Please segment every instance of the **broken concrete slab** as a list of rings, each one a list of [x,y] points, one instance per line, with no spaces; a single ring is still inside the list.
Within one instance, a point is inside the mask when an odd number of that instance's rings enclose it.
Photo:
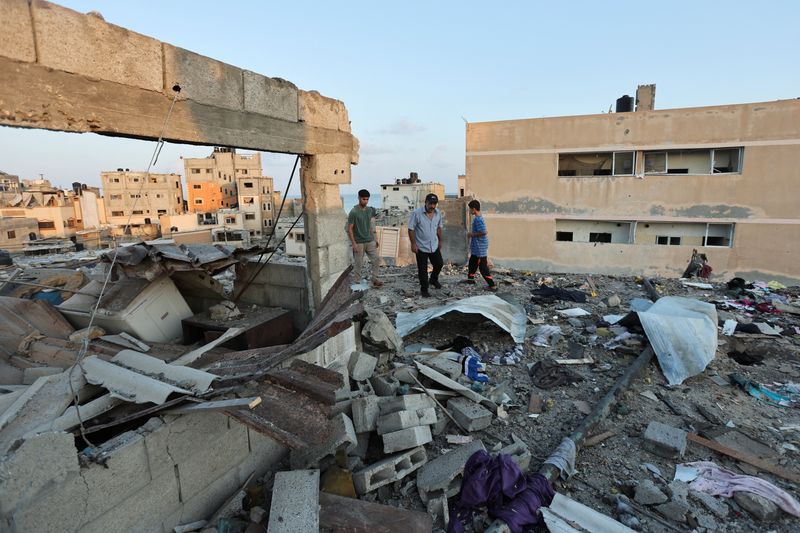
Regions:
[[[492,405],[491,401],[467,387],[451,379],[437,371],[418,362],[417,361],[416,365],[420,372],[426,377],[446,387],[475,402],[487,405]]]
[[[267,532],[272,533],[294,533],[318,531],[320,522],[318,508],[320,475],[319,470],[292,470],[294,471],[279,472],[275,475],[268,527]]]
[[[362,336],[370,343],[385,349],[398,352],[402,350],[403,344],[402,340],[384,312],[372,309],[366,309],[367,320],[362,329]]]
[[[651,421],[644,433],[644,442],[645,448],[654,453],[663,457],[671,459],[682,457],[686,448],[687,432],[677,428],[655,421]]]
[[[424,409],[399,411],[378,417],[376,426],[377,432],[380,436],[388,433],[423,425],[430,425],[436,423],[437,419],[435,408],[431,407]]]
[[[669,519],[679,523],[686,523],[686,514],[689,510],[689,505],[684,501],[673,500],[662,504],[656,505],[655,508],[660,514]]]
[[[724,501],[713,496],[702,492],[691,490],[688,495],[697,500],[709,511],[722,520],[728,516],[730,508]]]
[[[379,407],[381,416],[400,411],[411,411],[428,409],[435,406],[435,402],[426,394],[408,394],[385,400],[380,402]]]
[[[442,526],[446,529],[449,523],[449,514],[448,499],[443,493],[442,495],[427,501],[427,509],[428,515],[432,517],[433,523]]]
[[[513,442],[500,450],[499,453],[502,454],[510,455],[512,458],[523,472],[527,470],[530,465],[532,455],[530,452],[528,447],[523,440],[519,439],[516,435],[512,434]]]
[[[363,352],[357,351],[353,351],[349,359],[348,366],[349,375],[352,379],[358,381],[366,380],[372,376],[378,361],[377,358]]]
[[[379,412],[380,397],[372,395],[360,398],[357,398],[352,401],[351,408],[353,416],[352,421],[356,432],[361,433],[375,431]]]
[[[337,531],[345,531],[353,533],[399,533],[428,532],[432,531],[433,524],[430,516],[423,512],[413,511],[325,493],[320,493],[319,498],[320,509],[319,514],[320,526],[326,530]]]
[[[421,468],[417,476],[417,487],[422,501],[426,503],[429,499],[438,495],[437,493],[444,492],[448,498],[456,494],[460,489],[461,477],[468,459],[477,451],[486,451],[482,441],[478,440],[465,445],[461,446],[430,461]]]
[[[459,397],[448,401],[447,406],[451,413],[461,426],[468,431],[479,431],[491,425],[492,417],[492,413],[477,403],[465,398]]]
[[[312,446],[300,449],[292,449],[290,453],[290,462],[293,469],[309,468],[310,466],[318,465],[319,461],[329,455],[333,455],[340,449],[347,451],[354,449],[357,443],[357,436],[351,419],[344,414],[340,414],[331,419],[331,434],[325,442],[316,446]]]
[[[645,479],[637,484],[635,491],[635,495],[634,500],[638,503],[644,505],[652,505],[665,503],[669,500],[668,496],[657,487],[651,479]]]
[[[402,453],[388,457],[380,461],[367,466],[353,473],[353,483],[358,494],[362,495],[377,489],[382,486],[398,481],[402,479],[419,468],[427,462],[427,455],[424,447],[418,447]]]
[[[753,493],[742,491],[738,491],[733,493],[733,500],[759,521],[770,522],[775,520],[781,516],[781,509],[773,502],[759,495]]]
[[[390,453],[424,445],[432,440],[432,435],[429,426],[418,426],[402,430],[383,434],[384,450],[385,453]]]

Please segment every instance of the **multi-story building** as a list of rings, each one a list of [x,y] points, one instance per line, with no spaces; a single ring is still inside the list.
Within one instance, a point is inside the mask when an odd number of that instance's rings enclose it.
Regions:
[[[129,220],[132,227],[156,224],[160,215],[172,215],[184,213],[184,202],[180,175],[172,173],[168,174],[158,174],[117,169],[117,171],[102,172],[101,177],[103,192],[103,200],[108,223],[119,226],[126,225]]]
[[[76,213],[73,194],[52,186],[48,180],[42,179],[35,180],[23,180],[19,193],[14,194],[10,199],[4,195],[0,216],[6,217],[34,219],[38,221],[38,238],[66,238],[74,236],[76,231],[83,228],[80,216]]]
[[[428,193],[432,193],[437,194],[441,201],[445,195],[444,185],[439,183],[431,182],[424,183],[420,181],[416,172],[411,172],[409,178],[397,179],[394,184],[381,184],[381,190],[382,208],[386,210],[397,210],[408,212],[424,205],[424,200]]]
[[[238,192],[238,206],[244,217],[244,226],[252,240],[258,240],[269,235],[273,231],[275,211],[273,201],[273,178],[266,176],[238,176],[236,180]]]
[[[185,158],[184,163],[188,197],[188,212],[213,212],[219,209],[235,207],[238,201],[237,186],[237,178],[242,177],[262,177],[261,160],[259,153],[247,154],[237,154],[235,148],[215,147],[211,155],[204,158]]]
[[[662,110],[654,110],[655,86],[639,86],[634,112],[631,97],[623,97],[616,113],[594,115],[471,123],[466,126],[466,194],[480,199],[488,229],[492,259],[498,264],[555,272],[590,272],[616,274],[681,275],[694,248],[707,255],[716,275],[796,281],[800,278],[800,210],[800,190],[797,186],[800,166],[800,100]]]
[[[192,244],[219,243],[237,246],[249,246],[251,242],[250,233],[246,230],[244,220],[245,214],[237,209],[220,209],[213,213],[188,213],[177,215],[163,215],[159,218],[163,236],[174,239],[177,244]]]
[[[0,193],[20,193],[20,181],[18,176],[10,174],[0,171]]]
[[[36,241],[38,238],[38,221],[32,218],[16,217],[0,217],[0,249],[6,250],[10,252],[18,252],[23,250],[25,243]]]

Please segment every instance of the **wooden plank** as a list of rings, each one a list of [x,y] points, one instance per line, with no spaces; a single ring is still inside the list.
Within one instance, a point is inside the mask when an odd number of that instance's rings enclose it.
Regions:
[[[430,533],[433,527],[432,519],[428,514],[336,495],[320,491],[319,498],[319,519],[320,529],[325,529],[340,533]]]
[[[800,483],[800,475],[785,469],[779,466],[748,454],[743,453],[739,451],[702,437],[696,434],[689,433],[686,439],[701,445],[737,460],[751,465],[761,470],[768,472],[795,483]]]
[[[257,396],[255,397],[239,398],[223,400],[210,401],[179,407],[165,411],[166,414],[187,414],[219,410],[234,409],[253,409],[262,402],[261,397]]]

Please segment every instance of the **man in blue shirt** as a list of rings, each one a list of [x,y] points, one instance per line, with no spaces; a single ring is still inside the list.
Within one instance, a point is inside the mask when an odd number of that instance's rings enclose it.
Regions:
[[[443,266],[443,259],[441,254],[440,245],[443,224],[443,220],[440,212],[437,208],[439,198],[434,194],[428,194],[425,199],[425,206],[413,211],[408,224],[408,232],[411,245],[411,251],[415,252],[422,297],[429,297],[429,285],[439,290],[442,286],[437,279]],[[429,259],[432,266],[432,271],[428,279],[427,268]]]
[[[468,267],[468,282],[475,284],[475,274],[478,269],[488,285],[487,290],[496,291],[496,286],[488,266],[487,258],[488,254],[488,241],[486,225],[480,210],[480,202],[477,200],[473,200],[468,203],[469,210],[473,218],[472,222],[471,231],[466,235],[471,239],[470,244],[470,257]]]

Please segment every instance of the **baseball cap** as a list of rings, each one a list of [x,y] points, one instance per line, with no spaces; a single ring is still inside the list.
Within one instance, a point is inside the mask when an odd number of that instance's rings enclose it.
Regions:
[[[429,193],[425,198],[425,202],[428,203],[434,203],[438,204],[439,199],[437,195],[432,193]]]

